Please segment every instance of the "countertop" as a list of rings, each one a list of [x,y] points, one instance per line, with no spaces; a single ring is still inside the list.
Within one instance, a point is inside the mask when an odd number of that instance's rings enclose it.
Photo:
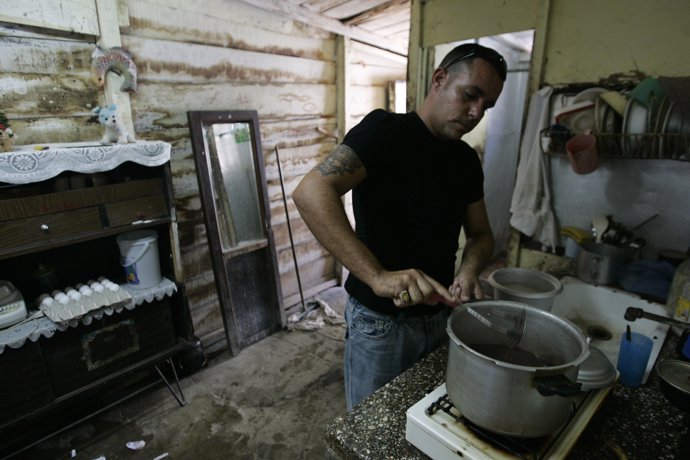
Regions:
[[[630,459],[659,459],[690,458],[690,414],[685,413],[670,404],[661,392],[658,376],[653,372],[645,385],[637,388],[628,388],[617,384],[578,440],[568,458],[577,460],[590,459],[625,458],[620,456],[620,451]],[[349,412],[335,419],[326,427],[326,440],[332,457],[346,459],[427,459],[428,457],[405,440],[406,410],[446,380],[445,376],[448,348],[446,344],[439,348]],[[679,338],[670,332],[659,358],[673,357]],[[620,449],[619,456],[614,452]]]

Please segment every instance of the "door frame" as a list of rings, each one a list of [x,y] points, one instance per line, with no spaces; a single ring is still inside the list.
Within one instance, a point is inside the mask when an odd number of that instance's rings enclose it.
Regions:
[[[238,333],[239,328],[232,301],[231,288],[228,282],[228,272],[219,233],[218,221],[215,209],[211,176],[210,160],[207,150],[204,128],[215,123],[246,123],[250,126],[256,186],[259,196],[260,216],[263,221],[264,232],[272,262],[272,270],[274,281],[275,295],[277,302],[276,320],[281,328],[285,326],[285,314],[281,292],[274,235],[270,222],[270,209],[257,112],[252,110],[244,111],[191,111],[187,112],[199,188],[199,194],[204,214],[204,219],[215,280],[228,347],[232,356],[236,355],[243,346]],[[248,250],[228,250],[235,255],[248,252]]]

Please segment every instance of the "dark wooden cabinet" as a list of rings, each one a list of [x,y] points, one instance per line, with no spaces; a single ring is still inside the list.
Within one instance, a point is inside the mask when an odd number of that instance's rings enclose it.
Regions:
[[[164,295],[134,297],[126,306],[85,319],[79,317],[50,334],[27,338],[23,343],[5,347],[0,356],[0,456],[36,439],[35,433],[43,424],[48,432],[65,423],[64,414],[87,416],[134,393],[144,385],[152,385],[159,372],[154,367],[190,346],[194,339],[182,283],[175,231],[175,212],[172,201],[168,145],[155,153],[148,142],[143,150],[137,145],[114,146],[123,158],[114,165],[112,155],[102,164],[85,161],[83,170],[73,167],[26,180],[20,176],[27,171],[10,171],[0,158],[0,280],[8,280],[20,291],[30,312],[39,309],[37,300],[46,288],[37,278],[37,266],[54,268],[53,287],[59,291],[103,276],[120,285],[127,284],[116,239],[121,233],[141,229],[155,229],[161,274],[168,288]],[[57,155],[42,161],[63,161]],[[78,184],[78,188],[66,188],[64,184]]]

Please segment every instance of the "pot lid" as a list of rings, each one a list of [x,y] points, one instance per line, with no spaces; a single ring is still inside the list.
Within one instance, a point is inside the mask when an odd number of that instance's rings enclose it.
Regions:
[[[614,383],[617,374],[616,370],[604,353],[594,346],[589,346],[590,356],[581,364],[578,375],[577,382],[581,383],[583,391],[607,387]]]
[[[657,368],[657,372],[660,377],[667,382],[686,393],[690,393],[690,363],[678,360],[667,359],[660,361]]]

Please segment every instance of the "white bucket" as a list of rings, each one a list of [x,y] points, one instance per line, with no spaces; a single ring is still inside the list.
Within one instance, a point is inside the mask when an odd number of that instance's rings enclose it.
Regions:
[[[162,280],[160,272],[159,256],[157,242],[158,236],[156,230],[139,230],[118,235],[117,242],[120,252],[120,263],[125,271],[127,283],[130,287],[137,289],[146,289],[160,284]]]

